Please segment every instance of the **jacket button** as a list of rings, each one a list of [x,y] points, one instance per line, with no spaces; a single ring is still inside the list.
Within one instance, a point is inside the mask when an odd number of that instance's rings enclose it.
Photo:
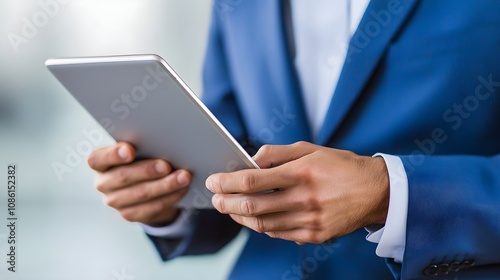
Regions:
[[[427,266],[424,270],[424,272],[423,272],[425,276],[434,276],[438,275],[438,266],[436,265],[431,265]]]
[[[464,260],[460,265],[460,269],[466,269],[471,267],[475,265],[475,261],[473,260]]]
[[[446,275],[447,274],[451,271],[450,270],[449,264],[445,263],[443,263],[438,266],[438,274],[442,274]]]

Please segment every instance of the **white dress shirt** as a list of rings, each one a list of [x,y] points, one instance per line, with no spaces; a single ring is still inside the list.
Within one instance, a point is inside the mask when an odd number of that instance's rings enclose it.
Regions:
[[[296,55],[294,63],[299,77],[308,119],[315,137],[323,123],[341,72],[345,59],[350,39],[356,30],[370,0],[291,0],[293,28],[296,48]],[[408,185],[406,173],[399,157],[383,154],[375,154],[384,158],[390,176],[390,193],[389,210],[385,226],[379,229],[373,230],[367,228],[368,233],[367,240],[378,244],[376,254],[381,257],[392,258],[397,262],[402,262],[406,239],[406,228],[408,201]],[[192,229],[185,221],[191,213],[185,211],[180,218],[170,225],[162,228],[151,227],[143,225],[144,230],[151,235],[166,237],[176,237],[184,235]]]

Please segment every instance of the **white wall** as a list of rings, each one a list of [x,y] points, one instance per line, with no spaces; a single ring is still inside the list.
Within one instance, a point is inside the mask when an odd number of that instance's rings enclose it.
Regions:
[[[210,14],[210,0],[56,0],[65,4],[51,5],[48,13],[39,3],[59,3],[54,0],[1,0],[0,6],[0,242],[0,279],[100,279],[111,280],[134,279],[224,279],[245,240],[244,233],[221,253],[211,256],[184,258],[162,264],[151,245],[137,225],[125,222],[112,210],[102,205],[100,195],[93,189],[93,175],[85,163],[85,159],[71,167],[71,172],[58,175],[52,166],[55,162],[67,165],[66,156],[85,140],[82,130],[90,130],[98,127],[91,117],[70,97],[44,67],[44,61],[50,57],[142,53],[156,53],[165,58],[197,93],[201,93],[201,68]],[[7,271],[5,259],[6,249],[6,165],[12,162],[18,165],[18,269],[16,275]],[[26,28],[26,21],[38,23],[37,30]],[[108,137],[100,145],[109,145],[113,141]]]

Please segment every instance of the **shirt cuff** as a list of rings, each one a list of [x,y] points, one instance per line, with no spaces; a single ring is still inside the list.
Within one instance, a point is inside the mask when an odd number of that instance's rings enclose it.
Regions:
[[[191,233],[193,223],[190,222],[192,218],[193,214],[192,215],[193,209],[182,209],[180,214],[176,220],[172,223],[166,226],[160,227],[155,227],[143,224],[141,224],[144,231],[148,234],[152,236],[168,238],[175,238],[187,236]]]
[[[405,171],[404,166],[400,158],[396,156],[378,153],[373,156],[379,156],[383,158],[386,164],[389,175],[390,187],[390,195],[388,213],[385,226],[379,229],[378,228],[368,227],[365,228],[369,233],[366,238],[369,242],[378,243],[376,254],[380,257],[389,258],[393,258],[395,262],[402,263],[406,242],[406,230],[408,206],[408,184],[407,175]]]

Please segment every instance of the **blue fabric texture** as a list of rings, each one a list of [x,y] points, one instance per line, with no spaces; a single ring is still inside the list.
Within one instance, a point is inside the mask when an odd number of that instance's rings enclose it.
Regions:
[[[257,148],[264,144],[288,144],[301,140],[369,155],[379,152],[401,156],[409,180],[409,201],[406,246],[403,264],[375,256],[376,245],[365,241],[366,233],[363,229],[325,244],[299,246],[292,242],[274,239],[253,231],[229,278],[231,279],[426,279],[425,270],[429,265],[474,260],[475,266],[447,275],[448,279],[496,279],[500,276],[500,113],[500,0],[469,1],[435,0],[372,0],[351,41],[346,61],[323,126],[317,139],[312,139],[301,97],[300,87],[290,54],[283,18],[282,1],[277,0],[215,1],[204,68],[204,102],[234,136],[246,146]],[[194,221],[199,232],[190,237],[182,255],[212,253],[222,247],[237,234],[240,227],[227,217],[211,211],[202,211]],[[164,259],[170,258],[179,240],[155,240],[153,240]]]

